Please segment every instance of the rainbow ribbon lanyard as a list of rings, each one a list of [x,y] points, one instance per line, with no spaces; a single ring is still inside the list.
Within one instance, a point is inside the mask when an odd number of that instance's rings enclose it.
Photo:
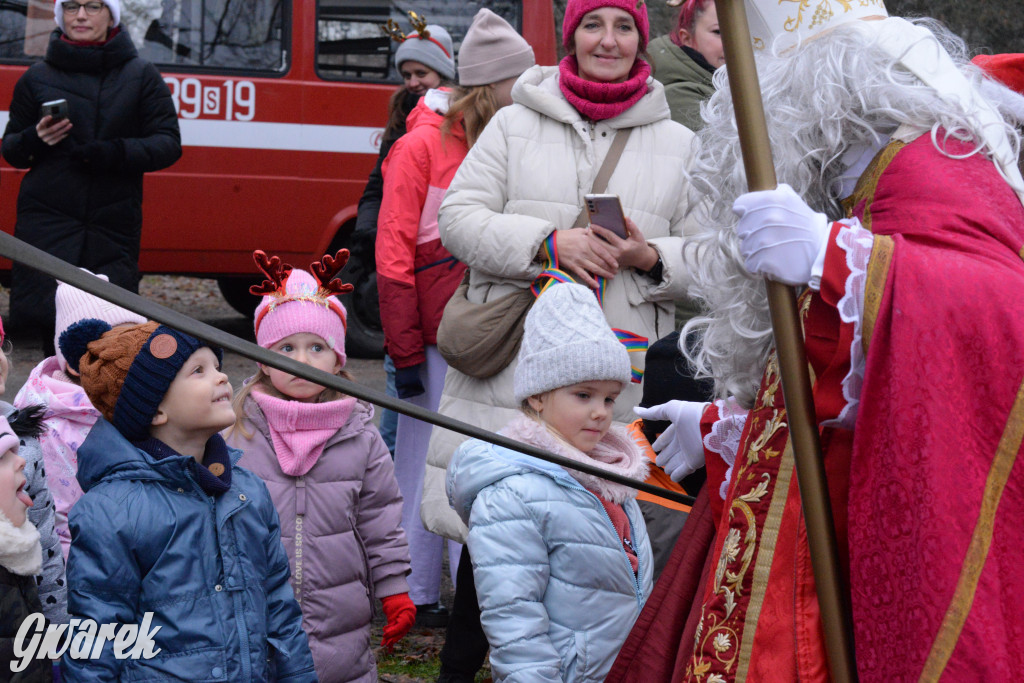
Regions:
[[[567,272],[558,268],[557,248],[555,231],[544,240],[544,258],[549,265],[535,278],[530,288],[535,297],[539,297],[542,293],[555,284],[575,282],[573,276]],[[649,339],[627,330],[612,328],[617,338],[626,348],[628,352],[646,352],[649,346]],[[595,293],[599,304],[603,309],[603,301],[607,284],[606,279],[600,276],[594,276],[599,285]],[[631,364],[631,383],[641,383],[644,372]]]

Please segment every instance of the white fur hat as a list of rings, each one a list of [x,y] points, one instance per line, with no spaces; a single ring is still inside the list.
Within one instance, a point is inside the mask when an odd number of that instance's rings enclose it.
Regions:
[[[627,385],[631,380],[631,365],[628,351],[609,326],[593,292],[582,285],[566,283],[551,286],[541,294],[528,313],[514,377],[514,397],[517,404],[530,397],[562,387],[593,380],[615,380]]]
[[[121,10],[120,5],[120,0],[98,0],[107,6],[112,16],[113,22],[113,26],[117,27],[120,23]],[[56,0],[54,7],[55,22],[62,32],[66,33],[64,21],[63,4],[64,0]],[[84,5],[86,0],[79,0]],[[97,0],[88,0],[92,2]]]

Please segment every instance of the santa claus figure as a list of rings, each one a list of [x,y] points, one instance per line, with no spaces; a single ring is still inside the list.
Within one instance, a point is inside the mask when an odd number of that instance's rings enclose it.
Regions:
[[[714,379],[720,400],[710,405],[675,402],[651,409],[642,416],[675,422],[654,446],[666,471],[680,477],[707,461],[707,509],[695,510],[672,560],[608,680],[774,681],[828,680],[828,667],[763,278],[796,285],[844,580],[848,586],[859,680],[1014,680],[1024,668],[1024,615],[1015,603],[1024,592],[1024,458],[1020,458],[1024,428],[1024,181],[1018,168],[1020,99],[969,62],[965,44],[935,21],[889,18],[881,0],[747,1],[779,188],[748,194],[726,70],[716,73],[716,91],[706,108],[692,183],[709,210],[704,232],[687,243],[697,290],[711,313],[688,324],[685,332],[701,331],[701,342],[688,352],[698,369]]]

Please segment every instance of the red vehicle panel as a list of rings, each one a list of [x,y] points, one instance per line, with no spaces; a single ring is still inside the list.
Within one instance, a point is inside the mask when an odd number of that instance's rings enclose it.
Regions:
[[[399,82],[390,58],[395,47],[377,27],[390,17],[412,31],[405,13],[411,10],[449,29],[458,46],[478,5],[459,0],[246,0],[153,0],[151,12],[121,17],[143,57],[156,64],[165,77],[177,107],[183,142],[183,157],[169,169],[145,175],[141,271],[148,273],[180,273],[218,278],[227,300],[241,309],[247,306],[245,290],[253,278],[252,249],[260,248],[297,264],[312,262],[330,248],[345,246],[367,177],[376,160],[388,99]],[[0,129],[6,126],[14,84],[30,63],[41,57],[54,24],[50,0],[15,0],[0,3]],[[539,63],[555,63],[555,42],[552,0],[501,0],[487,5],[518,27],[533,46]],[[373,319],[375,284],[366,282],[350,324],[356,354],[380,351],[379,321]],[[18,187],[25,172],[0,161],[0,228],[13,233]],[[0,258],[0,272],[10,269],[9,261]]]

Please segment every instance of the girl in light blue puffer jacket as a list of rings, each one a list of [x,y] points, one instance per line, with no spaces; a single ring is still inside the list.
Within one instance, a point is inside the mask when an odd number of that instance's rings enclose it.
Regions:
[[[496,681],[603,681],[652,588],[652,553],[634,490],[591,475],[553,465],[524,454],[476,440],[468,440],[456,451],[446,474],[450,504],[469,526],[468,542],[484,629],[491,647],[491,667]],[[515,396],[524,412],[501,431],[505,435],[571,459],[636,479],[645,480],[648,461],[622,425],[611,424],[615,398],[632,377],[629,355],[608,325],[592,291],[578,284],[550,286],[538,299],[528,314],[515,374]]]

